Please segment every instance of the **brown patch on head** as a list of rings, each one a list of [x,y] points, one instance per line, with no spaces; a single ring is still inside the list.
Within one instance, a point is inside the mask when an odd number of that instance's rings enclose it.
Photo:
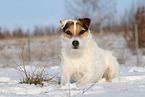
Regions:
[[[67,22],[65,26],[63,28],[63,35],[64,37],[68,37],[69,39],[72,38],[73,34],[74,36],[74,22],[72,21],[68,21],[70,22]]]
[[[83,25],[80,21],[77,21],[76,26],[76,36],[82,38],[86,37],[88,34],[88,29],[85,29]]]
[[[83,38],[87,36],[88,35],[88,31],[91,20],[88,18],[84,18],[82,19],[78,19],[76,25],[76,36],[81,37],[79,38]]]
[[[63,31],[63,36],[69,38],[70,40],[73,36],[83,38],[87,36],[88,34],[88,30],[90,23],[91,20],[87,18],[82,18],[84,19],[78,19],[77,22],[72,21],[68,21],[64,26],[62,29]],[[77,24],[74,24],[75,23]],[[74,27],[75,26],[77,27]]]

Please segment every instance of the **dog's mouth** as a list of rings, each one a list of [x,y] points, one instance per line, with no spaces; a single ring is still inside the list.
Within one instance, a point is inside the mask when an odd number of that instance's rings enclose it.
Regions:
[[[79,49],[79,47],[77,46],[73,46],[73,49]]]

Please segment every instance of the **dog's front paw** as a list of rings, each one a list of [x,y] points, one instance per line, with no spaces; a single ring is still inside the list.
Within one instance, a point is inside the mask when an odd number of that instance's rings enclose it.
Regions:
[[[73,89],[77,88],[76,84],[67,83],[67,84],[61,86],[61,89]]]
[[[69,84],[71,83],[67,83],[65,84],[61,84],[61,89],[69,89]]]

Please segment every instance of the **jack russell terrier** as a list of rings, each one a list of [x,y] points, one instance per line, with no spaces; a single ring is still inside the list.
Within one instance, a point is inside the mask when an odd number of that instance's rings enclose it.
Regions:
[[[93,39],[91,34],[89,28],[91,21],[89,18],[80,18],[82,19],[74,20],[69,19],[61,20],[60,22],[62,29],[62,36],[61,40],[62,44],[62,55],[61,64],[62,68],[61,85],[65,85],[66,83],[70,83],[70,80],[72,76],[76,82],[75,84],[79,87],[84,85],[88,83],[91,83],[96,82],[103,78],[107,79],[105,80],[111,82],[113,78],[118,77],[119,67],[119,65],[116,58],[112,55],[112,52],[103,50],[104,49],[99,48],[97,44]]]

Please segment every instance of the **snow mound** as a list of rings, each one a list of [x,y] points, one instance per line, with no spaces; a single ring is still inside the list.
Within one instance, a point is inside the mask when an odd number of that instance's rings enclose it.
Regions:
[[[136,66],[132,67],[129,71],[130,72],[145,72],[145,67],[137,67]]]
[[[10,82],[11,79],[8,77],[0,77],[0,83],[6,83]]]

